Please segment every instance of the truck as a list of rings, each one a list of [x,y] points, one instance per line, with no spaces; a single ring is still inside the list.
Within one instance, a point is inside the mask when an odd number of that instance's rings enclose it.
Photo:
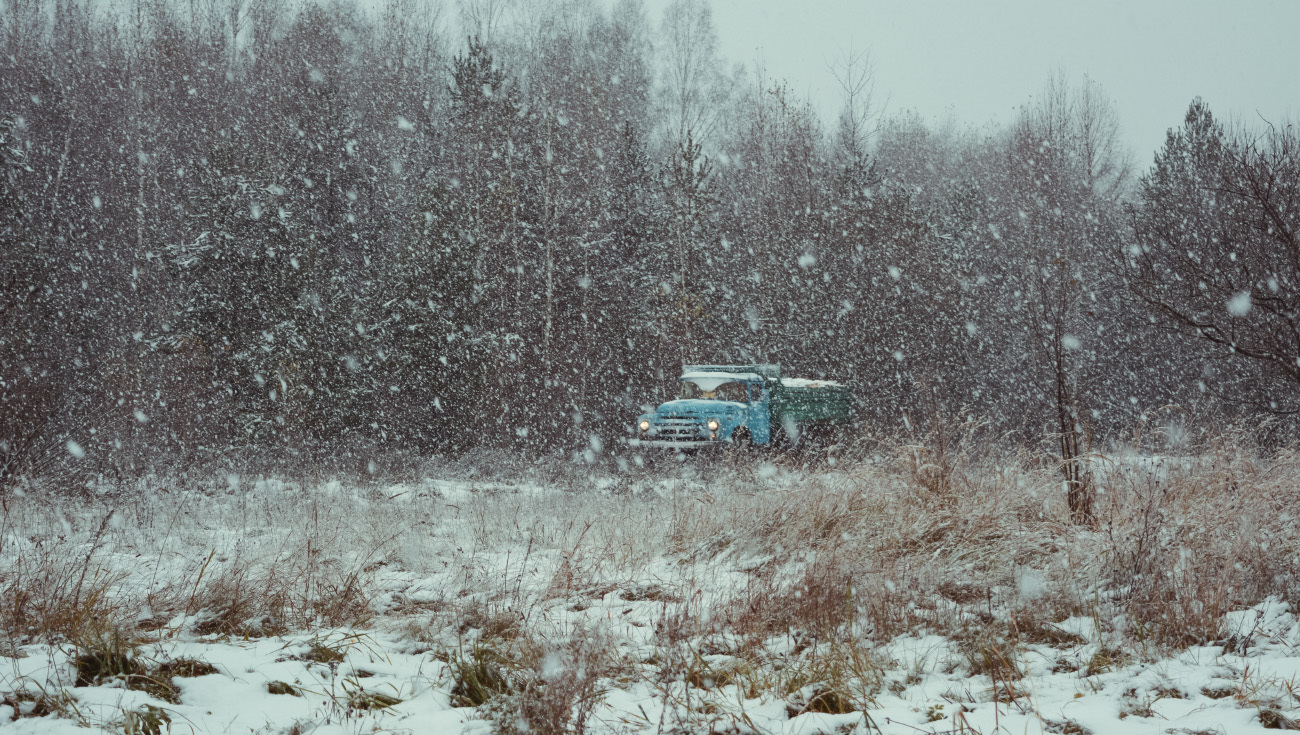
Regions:
[[[634,426],[630,446],[691,450],[735,446],[742,448],[772,446],[796,446],[811,439],[832,436],[852,423],[852,397],[850,388],[836,381],[783,377],[780,364],[747,364],[743,365],[684,365],[679,382],[679,398],[662,403],[652,412],[640,414]]]

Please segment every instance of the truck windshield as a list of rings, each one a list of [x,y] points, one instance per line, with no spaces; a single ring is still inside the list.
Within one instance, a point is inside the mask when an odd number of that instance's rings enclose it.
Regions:
[[[743,403],[747,401],[747,395],[746,384],[739,382],[732,382],[719,385],[712,394],[702,391],[699,386],[692,382],[684,381],[681,384],[681,397],[687,399],[713,399],[725,401],[733,401]]]

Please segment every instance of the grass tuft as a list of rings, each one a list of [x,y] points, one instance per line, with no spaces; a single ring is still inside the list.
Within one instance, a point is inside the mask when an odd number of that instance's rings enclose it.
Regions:
[[[578,735],[587,731],[587,722],[605,692],[598,684],[612,673],[608,652],[609,643],[601,635],[578,630],[568,643],[548,651],[535,659],[531,665],[515,672],[516,684],[513,691],[492,701],[489,716],[494,723],[496,732],[506,735]]]
[[[516,666],[515,662],[501,650],[480,641],[471,647],[467,655],[462,651],[449,652],[447,662],[452,672],[453,684],[451,691],[451,702],[453,707],[478,707],[498,696],[510,693],[513,689],[509,676],[510,670]]]
[[[854,703],[852,697],[845,692],[825,684],[810,686],[806,692],[801,692],[786,705],[786,712],[788,717],[793,717],[807,713],[840,714],[849,714],[860,711],[859,707]]]
[[[371,711],[388,709],[401,703],[401,699],[387,694],[363,690],[358,690],[351,693],[348,699],[348,710],[353,711]]]
[[[121,720],[122,731],[127,735],[162,735],[164,731],[170,732],[171,717],[162,709],[146,704],[139,708],[125,712]]]
[[[302,654],[301,660],[324,664],[335,664],[343,662],[346,657],[346,647],[333,646],[321,641],[313,641],[306,653]]]
[[[1300,730],[1300,720],[1290,718],[1275,709],[1262,709],[1259,713],[1259,720],[1262,726],[1266,729],[1289,730]]]
[[[1113,671],[1126,665],[1132,660],[1131,656],[1118,648],[1110,647],[1101,647],[1091,656],[1084,670],[1085,677]]]
[[[297,687],[282,681],[272,681],[267,683],[267,690],[269,694],[276,695],[285,695],[298,697],[302,696],[301,692]]]
[[[41,691],[20,690],[12,692],[4,693],[0,698],[0,705],[5,705],[11,707],[13,711],[13,720],[28,718],[39,718],[55,715],[64,714],[75,706],[75,701],[72,696],[65,691],[61,691],[53,696]]]
[[[124,638],[118,628],[107,630],[84,631],[76,643],[77,654],[72,661],[76,673],[75,685],[79,687],[96,685],[112,679],[127,679],[145,674],[145,668],[137,658],[135,647],[129,640]]]

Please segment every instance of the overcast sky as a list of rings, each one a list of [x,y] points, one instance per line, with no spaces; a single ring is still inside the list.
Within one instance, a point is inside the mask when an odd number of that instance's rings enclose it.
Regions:
[[[1050,72],[1059,66],[1076,78],[1086,73],[1104,87],[1120,112],[1124,135],[1141,169],[1147,166],[1169,127],[1180,125],[1190,99],[1201,95],[1219,118],[1237,117],[1260,125],[1257,113],[1272,121],[1300,120],[1300,0],[1077,0],[1071,3],[1046,0],[711,0],[721,53],[730,61],[752,66],[760,58],[771,77],[782,77],[812,100],[828,123],[838,109],[836,86],[826,67],[841,47],[869,48],[874,60],[878,97],[888,99],[888,111],[914,109],[930,121],[952,115],[962,122],[1010,121],[1015,109],[1041,88]],[[668,0],[647,0],[651,21],[657,25]]]

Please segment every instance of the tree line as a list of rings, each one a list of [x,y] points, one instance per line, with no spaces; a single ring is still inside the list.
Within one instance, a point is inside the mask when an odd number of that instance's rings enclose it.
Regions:
[[[831,122],[766,72],[724,65],[706,2],[677,0],[656,20],[636,1],[460,2],[462,36],[448,32],[454,13],[418,0],[383,0],[373,7],[328,2],[135,0],[115,10],[76,0],[6,0],[0,13],[0,477],[6,485],[73,456],[120,475],[143,471],[154,459],[284,450],[312,457],[390,447],[453,455],[485,447],[534,452],[616,446],[640,407],[667,397],[682,362],[780,362],[787,372],[853,383],[863,424],[890,432],[948,415],[976,416],[1019,442],[1049,437],[1066,462],[1152,422],[1174,437],[1189,421],[1295,415],[1300,377],[1300,140],[1293,125],[1224,125],[1197,99],[1144,171],[1122,149],[1118,114],[1098,83],[1054,73],[1003,128],[938,125],[873,107],[869,57],[845,53],[834,69],[845,104]]]

